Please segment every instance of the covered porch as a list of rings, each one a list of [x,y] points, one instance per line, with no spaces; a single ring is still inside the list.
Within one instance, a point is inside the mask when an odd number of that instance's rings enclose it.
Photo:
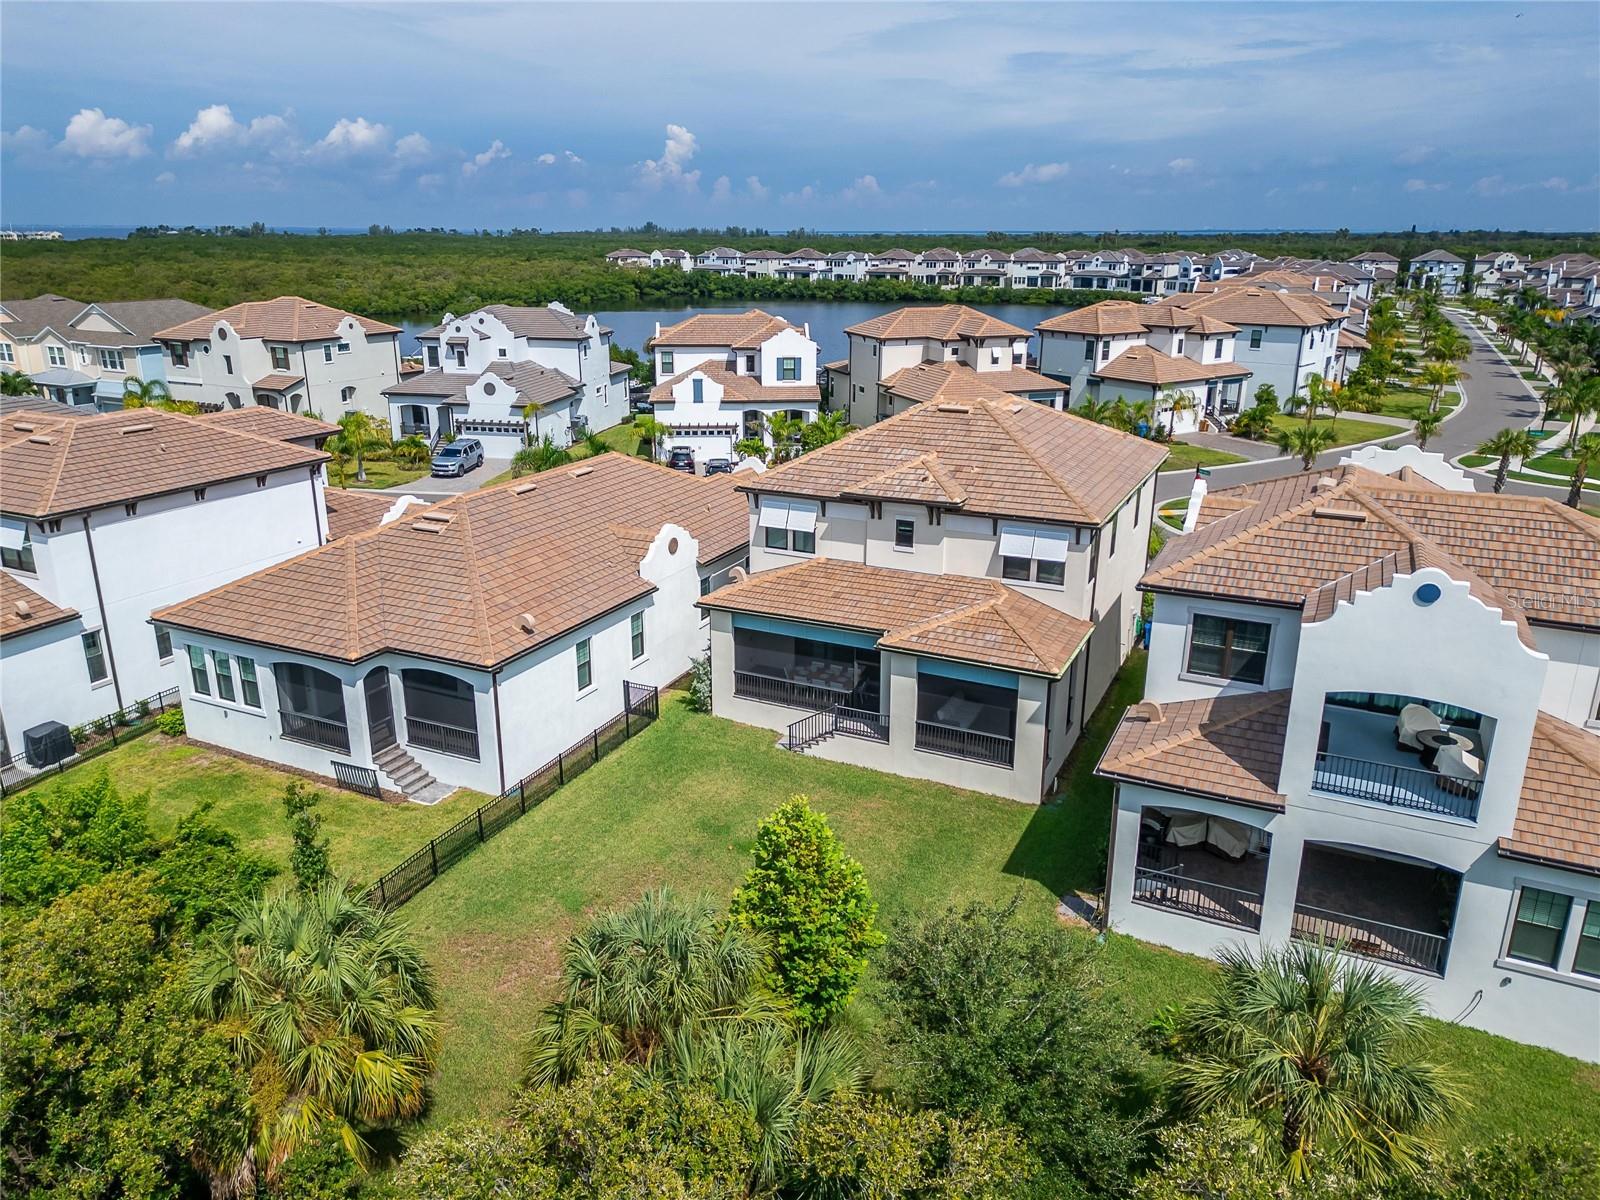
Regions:
[[[1460,874],[1428,863],[1351,847],[1309,842],[1303,847],[1291,931],[1295,939],[1337,944],[1345,953],[1435,975],[1444,974],[1460,883]]]
[[[872,635],[823,626],[738,614],[733,619],[734,694],[739,697],[790,707],[817,710],[841,705],[882,715],[881,656]]]
[[[1326,694],[1312,785],[1318,791],[1420,812],[1475,821],[1493,735],[1493,719],[1475,711],[1407,695],[1350,692]]]

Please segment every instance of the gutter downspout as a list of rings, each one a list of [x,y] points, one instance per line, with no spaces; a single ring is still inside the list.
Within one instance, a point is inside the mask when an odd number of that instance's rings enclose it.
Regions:
[[[1107,870],[1102,898],[1100,928],[1103,933],[1109,931],[1110,925],[1109,911],[1113,885],[1118,818],[1120,809],[1120,783],[1114,784],[1107,861]]]
[[[302,377],[305,388],[305,394],[306,410],[308,414],[315,412],[312,399],[305,343],[301,342],[302,368]]]
[[[124,706],[112,643],[109,618],[105,606],[90,529],[90,516],[86,512],[81,518],[85,534],[97,604],[101,622],[101,631],[115,697],[120,711]]]
[[[323,522],[323,505],[318,503],[315,487],[322,466],[319,464],[310,468],[310,489],[314,515],[314,525],[317,531],[319,547],[327,544],[327,539],[324,535]]]
[[[503,747],[502,727],[498,683],[501,668],[496,668],[491,674],[491,686],[494,716],[498,774],[500,793],[504,794],[506,790],[506,780]]]

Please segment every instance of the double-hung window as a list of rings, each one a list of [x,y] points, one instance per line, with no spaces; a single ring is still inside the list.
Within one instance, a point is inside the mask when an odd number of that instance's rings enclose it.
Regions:
[[[190,645],[187,649],[189,658],[193,690],[198,695],[209,696],[211,692],[204,651],[200,646]]]
[[[168,348],[172,365],[176,368],[186,368],[189,363],[188,345],[175,343]]]
[[[1600,899],[1590,899],[1587,903],[1583,920],[1579,928],[1572,970],[1576,973],[1593,977],[1600,977]]]
[[[288,371],[290,367],[289,349],[284,346],[271,346],[269,351],[273,368],[278,371]]]
[[[6,546],[0,547],[0,565],[7,569],[29,574],[37,574],[36,560],[30,532],[25,528],[21,534],[20,543],[16,547]]]
[[[1093,361],[1095,357],[1097,345],[1096,339],[1092,338],[1085,339],[1085,353],[1084,357],[1086,361]]]
[[[641,612],[632,615],[630,622],[631,658],[636,662],[645,656],[645,615]]]
[[[800,359],[796,357],[779,357],[778,362],[778,380],[783,381],[798,381],[800,377]]]
[[[66,367],[66,354],[62,347],[54,345],[47,345],[46,350],[47,360],[50,365],[56,367]]]
[[[332,363],[334,356],[334,347],[332,343],[325,343],[323,346],[323,355],[325,363]]]
[[[159,659],[164,662],[172,658],[173,650],[170,631],[158,627],[155,631],[155,637]]]
[[[1187,671],[1193,674],[1252,684],[1264,683],[1271,629],[1271,624],[1197,613],[1192,621]]]
[[[92,683],[99,683],[107,678],[107,668],[101,631],[87,631],[80,636],[90,681]]]
[[[0,342],[0,363],[11,364],[15,362],[14,348],[10,342]]]
[[[255,662],[250,658],[236,655],[235,660],[239,673],[242,703],[248,707],[261,709],[261,702]]]
[[[124,367],[124,357],[121,349],[100,349],[99,354],[99,361],[103,369],[114,371],[122,371]]]
[[[1249,348],[1252,350],[1259,350],[1262,344],[1263,332],[1262,328],[1253,328],[1250,332]]]
[[[1520,891],[1506,953],[1509,958],[1553,968],[1557,965],[1572,903],[1571,896],[1524,886]]]
[[[440,366],[439,349],[437,345],[429,345],[426,350],[427,363],[428,367],[436,369]]]
[[[659,350],[661,368],[660,373],[663,377],[671,376],[674,372],[674,352],[670,350]]]
[[[1215,337],[1213,344],[1213,355],[1216,360],[1221,360],[1223,351],[1223,337]]]
[[[212,656],[216,680],[218,698],[231,702],[235,700],[235,694],[234,683],[228,655],[221,652],[213,651]]]
[[[591,647],[591,639],[585,638],[577,643],[575,648],[577,689],[580,693],[586,690],[592,685]]]
[[[1031,582],[1052,586],[1062,586],[1065,578],[1065,566],[1070,538],[1066,530],[1015,526],[1001,526],[1000,547],[1002,579],[1020,582]]]

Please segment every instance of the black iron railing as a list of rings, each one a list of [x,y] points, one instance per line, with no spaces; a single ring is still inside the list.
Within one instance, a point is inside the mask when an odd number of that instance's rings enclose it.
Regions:
[[[71,729],[74,753],[26,777],[7,784],[0,774],[0,797],[6,796],[51,772],[59,774],[89,757],[115,748],[129,739],[143,735],[154,728],[156,715],[181,707],[181,692],[175,687],[139,700],[128,706]],[[7,745],[0,766],[0,770],[15,766],[20,756]]]
[[[659,695],[656,687],[624,681],[624,711],[545,764],[457,822],[377,880],[366,894],[387,908],[399,907],[478,845],[525,814],[613,750],[654,723],[659,714]]]
[[[1478,779],[1458,779],[1424,769],[1401,766],[1319,752],[1314,766],[1313,787],[1322,791],[1412,810],[1452,816],[1471,821],[1476,821],[1483,782]]]
[[[1448,936],[1297,903],[1292,918],[1291,936],[1297,939],[1338,945],[1343,952],[1442,976],[1449,941]]]
[[[844,735],[885,743],[889,742],[889,727],[888,716],[875,710],[840,705],[835,707],[837,732]]]
[[[813,710],[829,708],[850,698],[847,691],[752,672],[735,670],[734,675],[734,695],[763,702]]]
[[[935,722],[917,720],[915,748],[1011,768],[1014,761],[1014,743],[1011,737],[951,726]]]
[[[1132,899],[1138,903],[1175,910],[1186,914],[1257,931],[1261,925],[1262,893],[1186,876],[1176,871],[1136,867]]]
[[[476,761],[480,758],[478,731],[474,728],[467,728],[415,718],[408,715],[406,721],[408,743],[422,748]]]
[[[347,754],[350,750],[348,727],[345,723],[307,715],[280,710],[280,721],[282,736],[286,739]]]
[[[378,773],[374,769],[332,760],[331,766],[336,783],[346,790],[369,796],[375,799],[383,799]]]

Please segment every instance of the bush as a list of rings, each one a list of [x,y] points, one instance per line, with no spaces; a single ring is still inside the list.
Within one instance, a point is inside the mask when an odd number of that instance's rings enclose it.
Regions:
[[[75,748],[81,747],[87,742],[93,731],[91,725],[86,724],[71,727],[70,736]]]
[[[848,1003],[866,967],[868,952],[884,941],[874,926],[876,911],[861,865],[846,855],[823,814],[813,811],[806,796],[793,796],[757,829],[754,865],[731,900],[730,915],[734,922],[771,940],[778,989],[791,999],[801,1025],[825,1025]]]
[[[296,780],[286,785],[282,801],[293,844],[290,856],[290,864],[299,892],[311,893],[329,878],[331,871],[328,837],[320,836],[321,816],[314,811],[323,798],[321,793]]]
[[[186,731],[185,715],[181,708],[165,710],[157,716],[155,723],[159,732],[170,737],[179,737],[184,735]]]
[[[691,660],[688,696],[691,709],[699,713],[711,713],[713,704],[712,667],[709,653]]]

